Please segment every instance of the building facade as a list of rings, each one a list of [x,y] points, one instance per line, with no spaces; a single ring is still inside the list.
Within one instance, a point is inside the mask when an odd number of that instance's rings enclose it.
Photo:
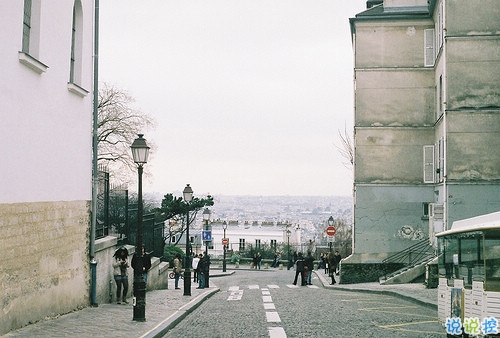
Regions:
[[[378,264],[385,258],[427,238],[434,244],[434,234],[447,229],[454,221],[500,210],[500,146],[500,3],[496,0],[385,0],[381,1],[367,1],[367,10],[350,19],[354,56],[355,107],[354,136],[355,155],[354,168],[354,254],[343,262],[346,274],[350,264],[366,264],[363,276],[356,274],[350,282],[379,280]]]
[[[0,334],[55,314],[64,313],[89,304],[89,243],[92,157],[92,125],[93,41],[94,1],[70,0],[43,1],[39,0],[0,1],[0,43],[0,58],[2,65],[0,72],[0,132],[7,140],[0,150],[2,161],[0,172],[0,249],[2,260],[0,267],[1,302],[0,323]]]

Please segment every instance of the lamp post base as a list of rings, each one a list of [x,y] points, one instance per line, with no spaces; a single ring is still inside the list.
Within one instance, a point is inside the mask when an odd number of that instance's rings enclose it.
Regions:
[[[139,274],[134,276],[133,291],[134,295],[133,320],[136,321],[146,321],[145,315],[146,293],[146,283],[143,274]]]
[[[185,272],[184,270],[184,296],[191,296],[191,272],[189,268],[186,268]]]

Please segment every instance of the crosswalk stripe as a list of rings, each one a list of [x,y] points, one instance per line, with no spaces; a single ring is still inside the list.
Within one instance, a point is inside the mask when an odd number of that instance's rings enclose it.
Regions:
[[[271,338],[287,338],[287,336],[283,328],[281,327],[270,327],[268,328],[269,336]]]
[[[266,312],[266,316],[267,322],[281,322],[278,312],[268,312],[270,311]]]

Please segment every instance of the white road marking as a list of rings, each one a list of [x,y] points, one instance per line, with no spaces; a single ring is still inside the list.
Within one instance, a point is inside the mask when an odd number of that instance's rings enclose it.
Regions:
[[[318,289],[319,287],[315,285],[307,285],[308,288]]]
[[[264,291],[263,289],[262,294],[263,295],[270,295],[270,291]]]
[[[235,291],[239,290],[239,286],[232,286],[227,290],[231,291]]]
[[[263,306],[264,304],[264,309],[269,310],[275,309],[275,307],[274,303],[264,303]]]
[[[243,295],[243,290],[239,290],[235,291],[232,291],[230,294],[230,295],[227,300],[229,301],[236,300],[241,300]]]
[[[272,297],[270,296],[262,296],[262,299],[264,303],[272,303]]]
[[[260,288],[259,285],[248,285],[248,288],[251,289],[259,289]]]
[[[287,284],[287,287],[292,288],[298,288],[301,286],[291,284]]]
[[[283,328],[281,327],[269,327],[268,329],[270,338],[287,338],[287,336]]]
[[[268,288],[271,289],[276,289],[281,288],[277,285],[268,285]]]
[[[278,312],[266,312],[267,323],[268,322],[281,322],[280,318],[278,314]]]

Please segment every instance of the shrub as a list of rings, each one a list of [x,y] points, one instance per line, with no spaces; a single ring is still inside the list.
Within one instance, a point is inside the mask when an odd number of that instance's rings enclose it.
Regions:
[[[169,262],[169,266],[172,267],[173,265],[173,259],[174,261],[176,254],[180,254],[182,258],[182,261],[184,261],[185,255],[184,251],[179,248],[180,247],[174,246],[170,246],[166,245],[164,248],[164,252],[163,257],[164,260]]]

